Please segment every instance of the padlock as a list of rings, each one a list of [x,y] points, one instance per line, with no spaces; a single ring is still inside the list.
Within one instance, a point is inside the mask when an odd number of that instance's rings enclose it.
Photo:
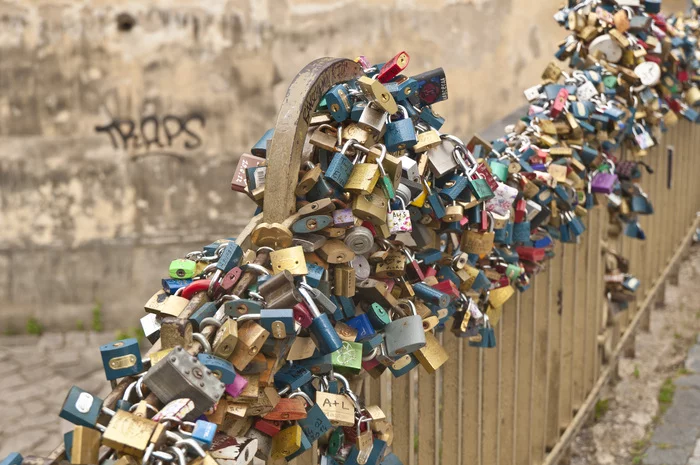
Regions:
[[[103,399],[93,395],[73,385],[67,395],[60,412],[59,417],[79,426],[85,426],[93,429],[97,425],[97,421],[102,409]]]
[[[344,186],[344,190],[356,195],[368,195],[372,193],[376,186],[380,175],[379,166],[374,163],[366,163],[366,154],[360,155],[359,152],[353,163],[352,171],[349,178]]]
[[[323,124],[318,126],[311,135],[309,139],[310,144],[328,151],[335,151],[337,145],[340,137],[338,136],[339,130],[327,124]]]
[[[363,76],[356,80],[358,88],[371,103],[367,106],[368,108],[375,105],[382,110],[391,114],[397,113],[398,107],[395,100],[391,94],[382,83],[375,79]],[[359,120],[362,121],[362,116]]]
[[[270,457],[273,459],[281,459],[293,454],[301,447],[301,441],[302,429],[297,423],[282,430],[272,438],[272,449]]]
[[[101,439],[101,434],[98,430],[82,426],[76,426],[73,431],[71,449],[70,460],[71,464],[78,465],[95,465],[99,464],[99,451]]]
[[[413,121],[409,118],[407,110],[404,106],[398,106],[399,111],[403,114],[403,118],[392,122],[391,116],[387,114],[387,119],[386,130],[384,136],[384,140],[387,150],[393,152],[408,149],[414,146],[417,142],[417,137]]]
[[[198,360],[226,385],[233,383],[236,376],[236,374],[231,363],[224,359],[208,354],[200,354],[197,355]]]
[[[295,247],[284,248],[270,252],[270,258],[272,265],[272,272],[275,274],[279,274],[286,270],[293,276],[302,276],[308,274],[303,248],[300,246],[293,246]]]
[[[495,237],[493,220],[489,220],[489,229],[484,232],[471,230],[471,229],[465,231],[461,238],[460,249],[464,252],[481,256],[488,254],[493,248]],[[492,218],[490,214],[488,218]]]
[[[405,272],[405,266],[406,258],[403,252],[393,250],[388,253],[386,258],[381,262],[377,264],[375,274],[379,278],[383,279],[388,278],[397,278],[403,276]]]
[[[391,234],[395,234],[407,232],[411,233],[413,228],[410,213],[406,208],[406,205],[404,199],[399,197],[398,201],[401,205],[400,209],[393,210],[390,203],[388,201],[387,203],[389,210],[387,214],[387,225]]]
[[[409,300],[399,301],[399,306],[409,309],[412,314],[394,320],[385,327],[385,338],[387,353],[388,357],[395,357],[414,352],[422,347],[426,344],[426,337],[423,328],[423,322],[421,317],[417,314],[415,305]]]
[[[100,346],[100,351],[107,380],[114,380],[123,377],[137,374],[143,371],[143,365],[137,339],[129,338]]]
[[[369,252],[374,244],[374,238],[370,230],[363,226],[356,226],[348,231],[344,240],[344,244],[354,253],[358,255],[363,255]]]
[[[315,395],[315,402],[319,407],[333,426],[353,426],[355,422],[355,410],[352,402],[349,397],[343,394],[335,394],[327,392],[317,391]]]
[[[311,335],[318,348],[322,355],[329,354],[337,350],[342,346],[342,342],[329,320],[327,314],[321,314],[308,289],[303,286],[299,290],[312,316],[313,320],[310,327]]]
[[[441,136],[441,144],[427,150],[428,158],[428,165],[436,180],[439,179],[455,170],[458,166],[453,154],[455,147],[454,141],[447,136]]]
[[[244,370],[249,363],[254,359],[271,333],[253,320],[258,320],[262,317],[260,314],[255,315],[249,314],[238,318],[238,340],[229,360],[237,370]]]
[[[334,295],[338,295],[348,297],[352,297],[355,295],[356,281],[356,274],[355,270],[352,266],[342,265],[337,265],[334,270],[334,282],[335,284],[333,290]]]
[[[350,262],[355,257],[355,253],[342,241],[335,239],[330,239],[318,250],[318,254],[325,262],[332,264],[341,264]]]
[[[199,362],[197,358],[188,354],[182,347],[177,347],[150,369],[143,378],[143,382],[147,385],[153,394],[162,402],[167,403],[175,399],[184,398],[191,399],[196,407],[188,414],[187,419],[196,418],[214,405],[224,393],[225,385],[212,372]]]
[[[164,318],[163,318],[160,329],[161,341],[161,347],[164,349],[170,349],[179,346],[188,347],[192,344],[193,338],[192,340],[193,331],[191,322],[188,320],[169,316]]]
[[[312,443],[316,442],[317,440],[327,432],[332,429],[332,426],[325,414],[316,403],[312,401],[310,397],[305,395],[301,396],[307,403],[306,417],[298,420],[298,423],[308,440]]]
[[[324,97],[328,106],[328,109],[333,119],[337,122],[341,123],[349,118],[351,109],[352,109],[350,98],[346,85],[342,84],[339,84],[334,86],[326,93]]]
[[[144,455],[152,437],[158,427],[158,423],[143,417],[137,416],[122,410],[117,410],[110,420],[102,435],[102,444],[116,451],[133,456],[140,459]]]
[[[335,153],[332,160],[327,169],[324,175],[324,178],[338,188],[343,189],[346,185],[354,168],[354,164],[348,157],[346,154],[347,150],[357,141],[350,139],[345,143],[340,151]]]

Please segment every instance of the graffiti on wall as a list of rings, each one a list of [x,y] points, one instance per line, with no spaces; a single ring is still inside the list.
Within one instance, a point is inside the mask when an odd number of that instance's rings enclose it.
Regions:
[[[106,134],[109,138],[114,149],[126,151],[131,154],[159,154],[181,155],[202,148],[204,141],[202,131],[206,122],[204,115],[197,113],[193,113],[183,116],[168,114],[161,116],[151,115],[143,117],[139,120],[114,118],[108,124],[94,127],[97,134]]]

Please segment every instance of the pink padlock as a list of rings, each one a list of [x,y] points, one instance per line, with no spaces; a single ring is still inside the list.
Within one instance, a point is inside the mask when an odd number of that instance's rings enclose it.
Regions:
[[[244,376],[238,375],[231,384],[226,385],[225,392],[233,398],[236,398],[241,395],[241,394],[248,384],[248,380]]]

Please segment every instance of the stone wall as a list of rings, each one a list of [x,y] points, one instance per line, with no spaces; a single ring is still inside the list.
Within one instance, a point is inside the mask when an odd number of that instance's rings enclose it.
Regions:
[[[146,299],[156,290],[170,260],[214,238],[235,235],[252,213],[252,202],[228,187],[237,160],[275,120],[276,111],[292,78],[306,63],[319,56],[366,56],[381,62],[403,49],[411,53],[411,74],[443,65],[448,76],[450,99],[435,109],[448,118],[445,130],[465,137],[522,104],[522,90],[537,81],[555,46],[566,35],[551,18],[561,0],[152,0],[0,0],[0,303],[0,330],[22,329],[31,315],[50,329],[73,329],[78,319],[89,325],[90,311],[99,300],[109,327],[134,326]]]

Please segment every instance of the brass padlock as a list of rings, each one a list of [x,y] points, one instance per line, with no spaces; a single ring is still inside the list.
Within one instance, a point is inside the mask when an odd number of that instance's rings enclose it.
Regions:
[[[489,303],[494,307],[500,307],[504,305],[513,295],[515,291],[512,286],[509,285],[494,289],[489,292]]]
[[[282,430],[273,437],[272,444],[271,459],[282,459],[297,452],[301,446],[302,429],[297,423]]]
[[[450,358],[446,351],[434,335],[430,332],[425,332],[426,341],[426,345],[414,352],[414,355],[418,360],[421,365],[428,373],[432,374],[445,363]]]
[[[73,439],[71,451],[71,464],[76,465],[97,465],[99,462],[99,453],[101,434],[98,430],[83,426],[75,426],[73,433]]]
[[[308,170],[306,171],[297,185],[295,189],[295,193],[297,196],[302,197],[306,195],[318,181],[322,173],[321,165],[317,164],[315,165],[307,161]]]
[[[306,261],[304,255],[303,247],[299,246],[295,246],[273,251],[270,254],[270,259],[272,263],[272,270],[273,274],[279,274],[286,270],[294,276],[303,276],[309,273],[306,265]]]
[[[269,332],[254,321],[245,321],[238,329],[238,341],[234,350],[229,360],[237,370],[243,371],[258,353],[269,336]],[[239,318],[239,322],[245,318],[245,316]]]
[[[344,190],[356,195],[369,195],[375,188],[379,179],[380,174],[378,165],[374,163],[365,163],[366,155],[363,155],[357,164],[358,159],[356,158],[352,171],[344,187]]]
[[[131,455],[139,459],[143,456],[152,436],[158,427],[158,423],[148,419],[134,415],[124,410],[117,410],[109,422],[102,436],[102,441],[103,445],[125,454]]]
[[[337,265],[334,270],[334,286],[333,291],[334,295],[348,297],[352,297],[355,295],[356,281],[356,274],[355,270],[352,266],[344,265]]]
[[[237,321],[232,319],[227,319],[222,325],[217,332],[212,347],[214,355],[221,358],[226,359],[230,357],[234,350],[238,341],[238,332]]]
[[[382,262],[377,263],[375,275],[379,278],[383,279],[388,278],[395,278],[403,276],[405,273],[405,267],[406,257],[401,251],[390,251]]]
[[[338,142],[338,130],[327,124],[322,124],[316,128],[309,138],[309,142],[313,145],[322,149],[330,151],[335,151],[336,145]]]
[[[317,252],[322,259],[328,263],[337,264],[347,263],[355,258],[355,253],[350,248],[346,246],[344,242],[337,239],[329,239]]]
[[[355,423],[355,412],[354,405],[350,399],[346,396],[341,394],[335,394],[328,392],[316,391],[316,403],[326,416],[333,426],[353,426]]]
[[[193,334],[192,323],[188,320],[169,316],[162,319],[160,332],[161,338],[161,347],[164,349],[171,349],[177,346],[181,346],[186,348],[190,346],[193,340],[192,335]]]
[[[387,208],[388,202],[381,189],[377,188],[369,195],[359,195],[353,198],[352,209],[353,213],[356,217],[370,222],[376,225],[386,224],[387,214]]]

